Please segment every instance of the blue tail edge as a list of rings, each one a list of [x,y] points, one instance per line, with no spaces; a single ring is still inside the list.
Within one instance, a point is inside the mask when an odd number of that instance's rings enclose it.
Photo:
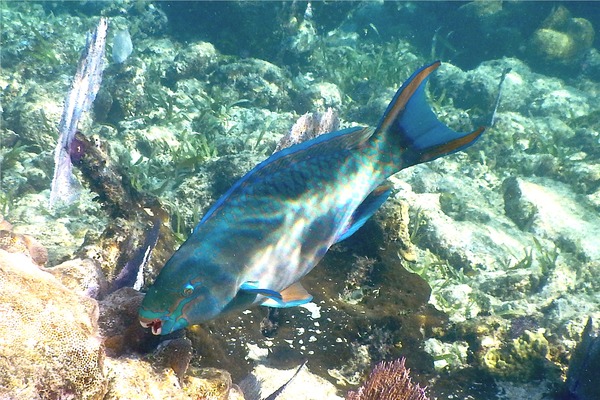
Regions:
[[[430,161],[442,156],[463,150],[473,144],[485,132],[485,127],[481,127],[472,132],[467,133],[454,131],[438,120],[428,103],[425,92],[425,87],[431,73],[441,65],[441,61],[437,61],[421,68],[411,75],[396,93],[385,112],[376,130],[385,134],[395,142],[399,140],[402,151],[402,167]]]

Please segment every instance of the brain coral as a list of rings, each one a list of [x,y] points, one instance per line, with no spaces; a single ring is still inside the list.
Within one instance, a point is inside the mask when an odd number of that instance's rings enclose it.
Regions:
[[[75,294],[58,282],[53,276],[34,265],[29,258],[22,254],[13,254],[0,249],[0,398],[21,399],[54,399],[58,398],[101,399],[107,391],[107,382],[103,372],[104,351],[97,334],[98,305],[95,300]]]

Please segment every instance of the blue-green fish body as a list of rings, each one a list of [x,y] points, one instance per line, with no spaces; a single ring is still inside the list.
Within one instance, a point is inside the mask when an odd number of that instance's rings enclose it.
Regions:
[[[390,188],[384,183],[388,177],[404,168],[466,148],[483,133],[483,128],[467,134],[454,132],[438,121],[426,102],[424,87],[430,73],[440,65],[436,62],[415,72],[395,95],[376,129],[356,127],[330,133],[280,151],[261,163],[233,185],[204,216],[191,235],[166,264],[144,298],[139,314],[142,325],[152,328],[154,334],[167,334],[178,329],[212,319],[226,312],[245,309],[254,304],[287,307],[309,302],[312,298],[298,283],[322,258],[331,245],[350,236],[367,221],[389,196]]]

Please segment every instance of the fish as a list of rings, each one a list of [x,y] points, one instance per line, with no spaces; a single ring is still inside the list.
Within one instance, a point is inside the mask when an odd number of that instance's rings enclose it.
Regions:
[[[332,245],[351,236],[367,221],[386,200],[392,191],[387,178],[405,168],[465,149],[479,139],[486,128],[482,127],[467,133],[456,132],[438,120],[426,100],[425,86],[430,74],[441,65],[439,60],[414,72],[394,95],[376,128],[352,127],[328,133],[276,152],[241,178],[208,210],[187,239],[166,263],[145,295],[139,310],[139,322],[156,335],[163,335],[234,312],[239,312],[255,305],[283,308],[307,304],[312,298],[299,281],[312,270]]]
[[[133,50],[133,46],[130,34],[128,29],[124,29],[117,32],[114,37],[113,41],[112,52],[112,58],[115,63],[120,64],[124,63],[131,54]]]

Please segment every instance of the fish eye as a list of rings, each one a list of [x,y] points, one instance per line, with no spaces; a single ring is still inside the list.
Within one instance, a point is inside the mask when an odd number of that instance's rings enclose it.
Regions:
[[[182,292],[182,293],[184,297],[188,297],[192,295],[194,291],[194,286],[190,284],[187,284],[184,288]]]

